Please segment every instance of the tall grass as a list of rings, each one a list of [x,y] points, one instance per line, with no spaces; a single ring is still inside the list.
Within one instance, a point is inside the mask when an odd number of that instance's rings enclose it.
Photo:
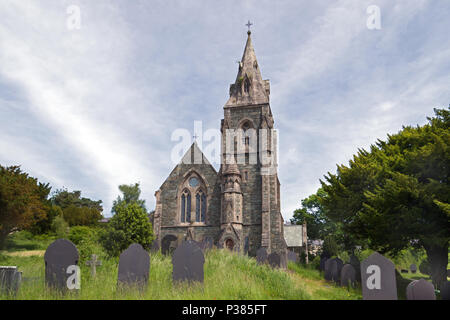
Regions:
[[[46,287],[44,281],[44,262],[43,257],[36,257],[0,256],[0,265],[17,265],[22,272],[24,280],[16,297],[0,296],[0,299],[36,299],[40,300],[51,299],[80,299],[97,300],[120,299],[191,299],[195,300],[246,299],[252,300],[279,299],[313,299],[310,295],[306,293],[303,286],[295,283],[291,278],[289,274],[282,270],[272,269],[266,265],[257,265],[256,260],[223,250],[212,250],[206,253],[204,269],[204,283],[172,285],[172,267],[171,258],[157,253],[151,255],[151,262],[148,286],[142,291],[135,289],[117,290],[118,259],[103,259],[102,266],[98,267],[96,277],[92,279],[89,267],[82,263],[80,264],[81,274],[81,289],[77,292],[72,292],[62,295]]]

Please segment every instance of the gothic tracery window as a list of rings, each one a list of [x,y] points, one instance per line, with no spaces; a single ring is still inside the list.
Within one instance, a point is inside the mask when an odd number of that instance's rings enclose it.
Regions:
[[[183,191],[181,193],[179,210],[180,208],[180,223],[189,223],[193,222],[198,223],[206,223],[207,200],[207,196],[206,187],[204,184],[202,179],[196,174],[193,174],[186,179],[181,187]],[[191,211],[193,215],[191,218]]]

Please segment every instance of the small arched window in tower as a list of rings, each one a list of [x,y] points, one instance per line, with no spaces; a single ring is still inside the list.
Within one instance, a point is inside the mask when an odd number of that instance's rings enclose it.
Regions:
[[[181,219],[180,219],[182,223],[186,222],[190,222],[191,218],[191,212],[190,214],[191,208],[191,196],[188,190],[184,190],[181,197]]]

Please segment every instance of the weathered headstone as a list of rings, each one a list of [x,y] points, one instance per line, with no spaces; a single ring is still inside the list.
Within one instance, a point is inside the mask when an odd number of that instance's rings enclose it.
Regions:
[[[126,250],[122,252],[119,259],[118,274],[118,285],[125,286],[134,286],[138,287],[143,288],[147,285],[149,277],[150,262],[150,258],[149,254],[140,244],[134,243],[129,246]]]
[[[281,266],[281,258],[279,254],[275,252],[272,252],[268,257],[268,261],[269,265],[273,268],[280,268]]]
[[[22,278],[22,272],[17,271],[17,266],[0,266],[0,293],[8,295],[14,295],[18,292]]]
[[[150,251],[154,253],[159,251],[160,249],[159,242],[155,239],[152,243],[151,249]]]
[[[331,264],[331,280],[335,282],[340,282],[340,278],[342,267],[343,269],[343,264],[342,260],[338,258],[333,258]]]
[[[417,272],[417,266],[415,264],[411,264],[410,266],[410,270],[413,274]]]
[[[204,263],[205,261],[203,253],[199,246],[195,242],[191,240],[187,240],[177,247],[172,256],[173,272],[172,276],[173,282],[184,281],[193,281],[204,282]]]
[[[268,254],[267,255],[267,250],[263,247],[259,249],[258,249],[256,253],[256,259],[258,263],[259,264],[263,264],[267,262]]]
[[[44,255],[45,267],[45,282],[47,286],[63,291],[69,288],[68,283],[73,277],[73,272],[77,272],[77,267],[71,267],[73,266],[77,266],[79,259],[79,254],[77,248],[71,241],[64,239],[58,239],[49,245]]]
[[[413,285],[419,280],[414,280],[410,282],[406,288],[406,299],[409,300],[414,300],[413,297],[412,289]]]
[[[397,289],[394,264],[389,260],[380,254],[375,252],[361,263],[362,294],[364,300],[397,300]]]
[[[330,258],[326,260],[324,266],[324,276],[325,280],[330,281],[332,280],[332,275],[331,271],[332,263],[333,259]]]
[[[162,254],[166,255],[170,253],[171,245],[173,241],[177,241],[177,237],[173,235],[167,235],[162,239],[161,246],[161,250]]]
[[[295,262],[293,263],[298,263],[299,259],[299,258],[298,254],[292,251],[288,250],[287,255],[287,257],[288,261]]]
[[[98,258],[96,254],[92,254],[91,256],[91,260],[87,261],[86,264],[86,265],[91,266],[91,276],[94,277],[96,276],[96,267],[101,265],[102,263]]]
[[[202,250],[203,251],[207,250],[211,250],[213,247],[213,240],[212,238],[207,236],[199,244],[199,245]]]
[[[356,256],[352,254],[350,257],[349,262],[350,265],[352,265],[355,271],[355,277],[356,281],[360,283],[361,281],[361,273],[360,268],[361,270],[360,262],[357,256]]]
[[[420,279],[420,280],[413,281],[408,285],[407,290],[407,299],[410,300],[436,300],[436,297],[433,284],[429,282],[424,279]]]
[[[320,261],[319,268],[320,271],[325,271],[325,262],[331,257],[328,254],[324,253],[322,253],[320,257]]]
[[[441,300],[450,300],[450,281],[447,281],[443,283],[440,290]]]
[[[345,264],[341,270],[340,285],[346,287],[348,286],[355,287],[356,279],[356,272],[354,267],[350,264]]]

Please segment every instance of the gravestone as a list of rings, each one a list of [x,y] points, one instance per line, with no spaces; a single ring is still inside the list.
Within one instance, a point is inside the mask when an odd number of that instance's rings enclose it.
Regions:
[[[205,261],[203,253],[197,243],[191,240],[187,240],[177,247],[172,256],[173,272],[172,276],[173,282],[184,281],[197,281],[203,283],[204,279],[204,263]]]
[[[350,257],[349,262],[350,265],[352,265],[355,271],[355,277],[356,281],[360,283],[361,281],[360,263],[358,257],[352,254]]]
[[[330,258],[326,260],[324,266],[324,276],[325,280],[330,281],[332,280],[332,275],[331,271],[332,263],[333,259]]]
[[[412,281],[408,284],[408,285],[406,289],[406,299],[409,300],[413,300],[412,286],[419,280],[414,280]]]
[[[340,282],[340,279],[341,271],[343,267],[343,263],[341,259],[337,258],[333,258],[331,262],[330,269],[331,267],[331,280],[335,282]]]
[[[361,280],[363,299],[366,300],[397,300],[397,289],[394,264],[389,260],[380,254],[375,252],[361,263]]]
[[[356,272],[354,267],[350,264],[345,264],[341,270],[340,283],[341,286],[346,287],[348,286],[355,287],[356,281]]]
[[[267,262],[268,257],[267,250],[263,247],[261,247],[261,248],[257,250],[256,255],[256,259],[258,263],[259,264],[263,264]]]
[[[293,263],[298,263],[299,259],[299,258],[298,254],[292,251],[288,250],[287,255],[287,257],[288,261],[295,262]]]
[[[96,276],[96,267],[101,265],[102,263],[98,258],[96,254],[92,254],[91,256],[91,260],[87,261],[86,264],[86,265],[91,266],[91,276],[94,277]]]
[[[326,261],[330,258],[329,255],[325,254],[322,254],[320,259],[319,270],[321,271],[325,271],[325,265]]]
[[[445,281],[447,282],[444,282],[440,290],[441,300],[450,300],[450,281]]]
[[[415,264],[411,264],[410,266],[410,270],[413,274],[417,272],[417,266]]]
[[[199,245],[202,250],[203,251],[207,250],[211,250],[213,247],[213,239],[210,237],[205,237]]]
[[[17,271],[17,266],[0,266],[0,293],[8,295],[16,295],[19,289],[22,278],[22,272]]]
[[[419,279],[421,280],[416,280],[411,282],[408,286],[406,291],[408,300],[436,300],[436,297],[434,288],[433,284],[429,282],[424,279]]]
[[[67,281],[72,275],[68,269],[71,266],[77,266],[79,260],[79,256],[77,248],[71,241],[64,239],[58,239],[50,244],[47,249],[44,256],[45,266],[45,282],[47,286],[63,291],[69,288]]]
[[[281,267],[281,258],[279,254],[275,252],[272,252],[268,257],[268,261],[269,265],[273,268],[277,268]]]
[[[150,262],[150,258],[149,254],[140,244],[134,243],[129,246],[126,250],[122,252],[119,259],[118,274],[118,286],[134,286],[138,287],[143,288],[147,285],[149,277]]]
[[[170,253],[171,245],[173,241],[177,241],[177,237],[173,235],[167,235],[162,239],[161,246],[161,250],[162,254],[166,255]]]
[[[244,246],[244,254],[247,255],[249,250],[249,237],[245,237]]]
[[[155,239],[152,243],[151,249],[150,251],[154,253],[158,252],[160,249],[160,247],[158,241]]]

